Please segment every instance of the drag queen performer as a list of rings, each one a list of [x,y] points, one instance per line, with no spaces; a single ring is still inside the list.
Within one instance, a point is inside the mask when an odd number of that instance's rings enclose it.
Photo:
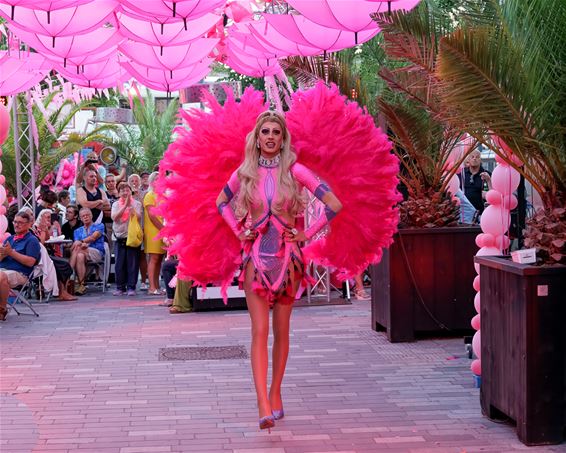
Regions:
[[[314,174],[304,166],[296,162],[297,158],[291,147],[291,139],[284,115],[271,111],[265,111],[258,116],[255,127],[246,137],[245,160],[232,175],[217,199],[217,206],[221,214],[236,236],[242,241],[244,253],[240,284],[245,291],[252,327],[251,362],[258,403],[260,429],[269,429],[274,426],[276,420],[284,417],[281,388],[289,350],[289,331],[292,308],[299,285],[306,282],[303,259],[300,244],[312,238],[342,209],[342,204],[326,185],[320,182]],[[296,217],[305,206],[301,194],[304,186],[326,205],[324,214],[304,232],[296,227]],[[273,307],[273,373],[269,395],[267,389],[269,314],[269,308]]]

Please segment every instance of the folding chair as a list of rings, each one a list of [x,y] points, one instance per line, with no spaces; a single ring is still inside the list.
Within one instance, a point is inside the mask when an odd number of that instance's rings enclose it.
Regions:
[[[8,308],[14,310],[19,317],[20,313],[15,306],[17,303],[21,303],[29,308],[36,317],[39,317],[39,315],[35,310],[32,305],[26,297],[25,293],[29,291],[32,287],[33,280],[41,276],[42,275],[42,271],[40,267],[36,265],[24,285],[10,289],[8,300]]]
[[[87,263],[87,276],[91,275],[95,272],[101,281],[88,281],[85,283],[89,286],[96,286],[101,285],[103,292],[106,292],[109,277],[110,273],[111,263],[111,255],[109,246],[107,242],[104,242],[104,255],[103,262],[99,263]]]

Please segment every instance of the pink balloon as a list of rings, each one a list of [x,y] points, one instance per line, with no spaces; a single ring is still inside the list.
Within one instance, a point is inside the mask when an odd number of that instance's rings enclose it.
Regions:
[[[0,208],[0,215],[5,215],[6,211],[6,207],[3,205],[1,205]]]
[[[491,176],[492,188],[500,192],[504,195],[509,195],[516,190],[519,184],[520,180],[520,175],[517,171],[510,167],[505,165],[499,165],[495,167],[495,168]]]
[[[503,209],[499,206],[489,205],[484,211],[481,217],[480,223],[482,231],[485,233],[489,233],[496,237],[504,234],[508,230],[510,223],[510,214],[508,210]]]
[[[475,296],[474,299],[474,307],[477,313],[480,313],[481,305],[481,298],[480,294],[482,294],[478,291]]]
[[[509,248],[510,242],[510,238],[506,235],[496,236],[495,241],[496,246],[499,250],[503,250]]]
[[[0,175],[0,185],[4,185],[5,183],[5,177],[4,175]]]
[[[472,372],[477,376],[481,376],[481,360],[477,359],[472,362],[471,367],[470,367]]]
[[[3,204],[6,199],[6,192],[5,187],[0,185],[0,205]]]
[[[10,126],[11,120],[10,115],[6,107],[2,104],[0,107],[0,144],[4,143],[8,136],[10,130]]]
[[[4,234],[6,231],[8,226],[8,222],[6,216],[2,215],[0,215],[0,234]]]
[[[503,201],[503,197],[501,193],[497,191],[492,189],[493,190],[489,190],[486,194],[486,200],[490,205],[499,206],[502,202]]]
[[[474,290],[475,290],[479,292],[480,290],[480,276],[478,275],[474,278],[473,282],[473,286]]]
[[[492,234],[488,233],[479,233],[475,241],[477,246],[481,248],[484,247],[491,247],[495,245],[495,238]]]
[[[518,202],[517,198],[513,195],[509,195],[503,198],[503,207],[506,209],[512,210],[516,208],[518,204]]]
[[[480,314],[477,314],[472,318],[471,323],[472,328],[478,331],[480,330]]]
[[[481,359],[481,331],[478,330],[474,335],[472,341],[472,348],[476,356],[477,357]]]
[[[499,248],[493,247],[489,247],[485,246],[480,249],[476,254],[476,256],[497,256],[501,255],[501,251]],[[480,270],[480,266],[478,263],[474,263],[474,267],[477,273],[479,274]]]

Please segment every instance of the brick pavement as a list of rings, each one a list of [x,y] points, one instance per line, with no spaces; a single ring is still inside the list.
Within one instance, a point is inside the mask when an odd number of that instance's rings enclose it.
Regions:
[[[37,305],[41,318],[11,315],[0,327],[1,369],[0,452],[158,453],[193,452],[274,453],[325,452],[452,453],[493,452],[566,452],[566,446],[527,448],[519,442],[511,424],[496,424],[481,416],[478,390],[474,388],[461,339],[427,340],[409,344],[388,344],[384,335],[370,330],[369,303],[356,301],[351,305],[300,307],[294,310],[291,352],[284,387],[285,417],[270,434],[258,430],[253,386],[248,360],[159,361],[160,347],[249,346],[249,317],[244,311],[197,313],[171,316],[156,298],[119,299],[99,295],[82,298],[79,302]]]

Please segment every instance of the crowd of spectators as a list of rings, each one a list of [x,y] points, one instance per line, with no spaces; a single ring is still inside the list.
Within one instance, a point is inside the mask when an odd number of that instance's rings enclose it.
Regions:
[[[43,258],[39,250],[43,246],[56,271],[59,299],[67,302],[87,293],[89,278],[102,278],[95,273],[103,264],[109,251],[113,256],[116,290],[112,293],[117,296],[136,296],[138,290],[153,296],[163,295],[165,299],[162,304],[172,307],[175,295],[175,288],[167,287],[176,271],[177,262],[173,258],[167,261],[165,272],[167,279],[163,286],[159,281],[166,251],[163,239],[156,237],[163,226],[163,219],[154,210],[157,204],[154,186],[159,175],[157,171],[128,174],[126,164],[118,168],[107,169],[99,163],[98,155],[92,151],[78,169],[74,185],[62,189],[51,186],[40,186],[34,213],[26,209],[18,211],[15,199],[7,210],[8,230],[12,235],[0,248],[0,319],[4,319],[9,290],[26,282],[33,269]],[[135,216],[143,232],[143,242],[135,247],[127,243],[129,224]]]

